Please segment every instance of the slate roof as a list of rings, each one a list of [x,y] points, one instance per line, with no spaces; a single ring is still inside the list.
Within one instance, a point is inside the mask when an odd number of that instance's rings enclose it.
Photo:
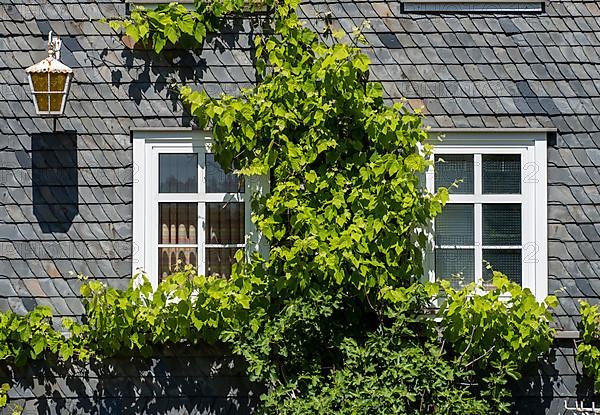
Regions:
[[[124,287],[131,268],[132,184],[135,178],[129,131],[133,127],[174,127],[191,122],[167,86],[172,80],[198,84],[212,94],[233,93],[252,84],[256,77],[250,58],[253,35],[259,30],[247,19],[233,19],[221,34],[209,38],[201,52],[166,51],[157,57],[146,51],[130,51],[98,18],[124,15],[127,6],[122,1],[10,0],[0,5],[0,288],[0,308],[23,312],[38,304],[51,304],[59,315],[80,314],[82,309],[77,295],[80,282],[69,271],[80,272]],[[562,288],[557,316],[561,328],[574,330],[578,299],[600,295],[600,215],[599,206],[600,116],[600,7],[597,1],[547,1],[545,13],[505,15],[481,14],[402,14],[399,1],[303,1],[300,14],[313,26],[322,27],[321,16],[330,12],[335,26],[350,30],[368,20],[371,26],[364,31],[370,46],[365,49],[373,61],[371,78],[382,82],[390,102],[406,97],[413,108],[424,107],[429,125],[440,127],[555,127],[560,131],[549,149],[549,248],[550,292]],[[50,29],[63,38],[62,61],[76,71],[65,115],[58,120],[55,131],[51,120],[35,117],[24,69],[46,56],[46,35]]]

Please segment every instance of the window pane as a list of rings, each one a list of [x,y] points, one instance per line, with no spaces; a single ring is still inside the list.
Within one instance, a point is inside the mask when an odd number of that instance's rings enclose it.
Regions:
[[[206,203],[206,244],[243,244],[245,231],[244,216],[244,203],[236,202],[229,203]]]
[[[235,261],[234,257],[236,252],[241,248],[206,248],[206,275],[212,275],[217,274],[227,277],[231,275],[231,271],[232,265]]]
[[[521,204],[484,204],[482,208],[483,220],[483,245],[521,245]]]
[[[244,178],[230,173],[225,173],[219,164],[215,159],[213,154],[206,154],[206,193],[244,193]]]
[[[450,281],[452,286],[458,289],[474,281],[474,249],[435,249],[435,250],[435,271],[436,279],[442,279]]]
[[[198,207],[197,203],[159,203],[159,243],[164,244],[193,244],[197,243],[197,229]]]
[[[159,248],[159,279],[162,280],[177,271],[178,268],[183,267],[183,265],[190,264],[197,268],[197,248]]]
[[[520,155],[516,154],[510,154],[508,155],[482,155],[482,192],[485,194],[521,194],[521,164]]]
[[[435,167],[434,171],[435,177],[435,188],[444,187],[448,188],[450,192],[457,194],[473,194],[474,184],[474,163],[472,154],[465,155],[457,154],[446,154],[435,156]],[[457,183],[458,187],[450,188],[455,181],[462,181]]]
[[[168,154],[164,153],[159,155],[159,193],[198,193],[198,158],[197,154]]]
[[[521,249],[483,249],[483,274],[484,284],[491,284],[492,276],[492,271],[497,271],[503,273],[512,281],[519,284],[521,283],[522,270]],[[488,269],[488,265],[492,267],[492,269]]]
[[[436,245],[461,245],[472,246],[474,243],[474,206],[471,204],[448,204],[443,209],[441,213],[435,219],[435,241]]]

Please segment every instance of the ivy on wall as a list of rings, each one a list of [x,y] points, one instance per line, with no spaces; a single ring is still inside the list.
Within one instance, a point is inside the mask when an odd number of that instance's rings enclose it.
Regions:
[[[362,40],[358,30],[349,38],[335,31],[329,39],[304,27],[295,12],[298,0],[286,0],[272,4],[272,35],[256,38],[256,64],[263,81],[235,97],[226,95],[217,99],[183,85],[179,95],[203,128],[212,128],[216,157],[225,168],[247,175],[271,174],[271,192],[255,201],[252,219],[272,247],[267,260],[257,255],[245,264],[240,251],[230,279],[200,276],[188,266],[161,282],[155,291],[143,276],[131,282],[127,290],[118,290],[91,280],[81,287],[87,313],[81,321],[63,320],[68,337],[51,328],[51,311],[42,307],[25,316],[1,315],[0,358],[9,363],[20,364],[43,357],[75,361],[133,352],[151,355],[155,346],[176,343],[224,342],[247,361],[249,378],[268,386],[258,412],[268,414],[495,414],[509,411],[507,382],[520,377],[524,366],[549,349],[553,334],[548,308],[556,306],[553,296],[539,304],[531,292],[495,274],[493,291],[471,285],[458,292],[448,284],[422,284],[422,254],[427,244],[426,226],[440,213],[449,195],[446,188],[430,193],[421,186],[419,178],[431,164],[431,150],[421,114],[410,112],[402,103],[386,104],[381,84],[369,81],[369,58],[355,44]],[[197,2],[193,11],[174,3],[152,10],[136,9],[130,17],[110,24],[159,53],[169,41],[172,45],[200,44],[224,14],[242,11],[242,1]]]

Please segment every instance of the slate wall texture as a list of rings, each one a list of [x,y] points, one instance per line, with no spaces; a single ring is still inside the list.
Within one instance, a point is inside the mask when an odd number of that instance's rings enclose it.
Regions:
[[[252,35],[259,30],[248,18],[231,20],[220,34],[209,38],[201,52],[167,51],[158,56],[125,48],[119,38],[97,19],[126,14],[127,4],[117,0],[4,0],[0,6],[0,275],[0,309],[23,313],[37,305],[51,305],[58,317],[82,314],[77,272],[124,288],[132,270],[132,186],[137,173],[132,161],[130,129],[136,127],[175,127],[189,125],[190,120],[167,86],[171,80],[199,85],[213,95],[232,93],[251,85],[256,76],[251,63]],[[537,127],[558,128],[558,135],[549,137],[548,162],[549,220],[549,291],[557,291],[561,302],[556,314],[560,330],[575,330],[579,298],[596,301],[600,292],[600,189],[600,6],[596,0],[547,1],[543,14],[403,14],[399,1],[308,0],[302,3],[301,13],[314,27],[323,27],[321,17],[330,12],[334,25],[349,30],[367,20],[371,23],[364,33],[370,45],[366,50],[373,60],[372,79],[381,81],[391,102],[406,97],[413,108],[424,106],[428,124],[438,127]],[[128,371],[128,377],[95,368],[58,368],[57,384],[29,382],[44,366],[31,367],[14,393],[27,399],[29,413],[167,413],[168,406],[152,406],[153,401],[181,403],[181,413],[239,413],[228,391],[246,383],[239,379],[218,383],[207,396],[228,401],[227,405],[207,407],[203,387],[190,387],[206,381],[207,361],[175,355],[144,362],[146,369],[136,373],[136,363],[120,362],[113,367]],[[572,341],[558,342],[551,358],[518,387],[518,412],[557,413],[563,399],[588,393],[574,360]],[[57,119],[56,129],[51,120],[35,117],[24,69],[46,56],[46,36],[50,30],[63,37],[62,61],[76,70],[65,117]],[[114,397],[106,383],[114,385],[159,384],[165,387],[133,387],[134,395]],[[155,370],[168,365],[184,365],[188,372],[169,381]],[[60,386],[70,382],[75,385],[70,392]]]
[[[179,347],[163,350],[153,358],[134,357],[109,359],[102,362],[79,366],[52,365],[47,362],[37,362],[27,367],[13,370],[0,369],[0,381],[16,385],[11,392],[11,402],[20,404],[24,409],[24,415],[43,414],[167,414],[171,415],[190,414],[224,414],[249,415],[257,403],[261,388],[249,382],[242,364],[225,351],[204,345],[199,347]]]

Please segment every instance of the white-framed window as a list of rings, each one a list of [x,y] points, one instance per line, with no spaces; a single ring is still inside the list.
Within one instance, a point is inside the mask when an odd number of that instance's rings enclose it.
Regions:
[[[539,13],[544,12],[545,0],[523,0],[519,1],[511,0],[401,0],[402,11],[406,13]]]
[[[538,299],[544,299],[548,293],[547,262],[547,171],[546,132],[506,132],[447,132],[439,142],[433,142],[435,164],[426,174],[427,187],[431,192],[440,187],[449,187],[449,202],[434,221],[430,250],[426,256],[426,268],[429,280],[448,279],[457,288],[474,281],[485,286],[489,284],[493,269],[504,273],[513,281],[531,289]]]
[[[178,263],[191,264],[197,268],[199,274],[229,276],[236,251],[243,248],[247,258],[254,251],[266,252],[264,243],[251,221],[251,198],[268,190],[268,179],[264,177],[243,177],[224,172],[211,152],[211,138],[209,133],[203,131],[182,130],[178,131],[134,131],[133,136],[133,160],[134,164],[133,203],[133,273],[145,272],[153,284],[172,273]]]

